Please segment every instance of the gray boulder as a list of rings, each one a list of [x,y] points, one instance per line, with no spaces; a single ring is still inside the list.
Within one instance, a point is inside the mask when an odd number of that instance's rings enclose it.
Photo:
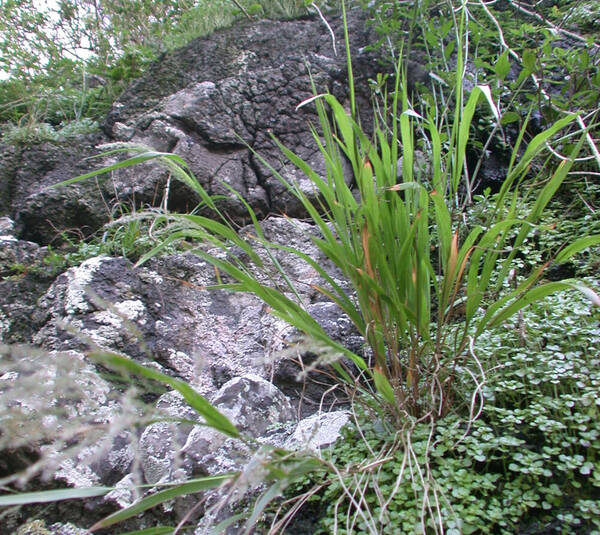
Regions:
[[[282,351],[300,336],[291,327],[269,314],[266,306],[253,295],[206,289],[217,281],[213,267],[189,252],[157,258],[136,269],[127,259],[103,257],[93,258],[61,274],[37,303],[32,323],[36,326],[34,343],[48,350],[85,350],[90,343],[107,350],[120,352],[191,382],[203,393],[212,393],[230,379],[250,372],[266,378],[271,377],[289,394],[302,391],[302,381],[296,377],[301,369],[292,359],[281,360]],[[273,254],[296,287],[304,305],[333,337],[360,350],[361,340],[347,318],[342,317],[334,303],[323,301],[324,296],[314,288],[323,283],[316,271],[300,259],[280,250]],[[318,259],[320,254],[311,239],[315,229],[306,223],[284,218],[270,218],[262,223],[263,231],[268,240],[295,247]],[[267,266],[260,275],[267,282],[284,288],[284,277],[276,271],[264,248],[255,247]],[[311,394],[317,403],[324,388],[317,387]],[[330,265],[330,274],[343,286],[344,282]]]
[[[25,343],[30,342],[37,328],[32,319],[36,306],[36,302],[47,290],[55,276],[54,269],[44,263],[46,249],[33,242],[17,239],[14,234],[14,222],[9,218],[3,216],[0,220],[0,343]]]
[[[50,352],[27,346],[0,346],[0,404],[3,422],[0,443],[2,472],[10,475],[9,466],[18,464],[23,452],[28,452],[29,462],[19,468],[27,470],[15,480],[26,484],[29,479],[40,474],[43,479],[52,479],[74,487],[87,487],[100,484],[109,485],[121,479],[130,472],[134,456],[131,430],[141,413],[133,403],[123,402],[124,394],[99,375],[95,367],[83,354],[72,351]]]
[[[306,450],[310,452],[317,452],[321,449],[335,444],[341,435],[341,429],[350,422],[351,412],[343,410],[325,413],[319,413],[306,418],[300,421],[297,426],[292,435],[286,443],[286,447],[292,449]]]
[[[206,426],[172,425],[166,422],[160,422],[147,426],[140,439],[141,464],[146,481],[152,483],[171,478],[182,467],[187,476],[213,475],[240,469],[247,460],[251,452],[246,444],[237,439],[231,439],[219,432]],[[242,434],[266,441],[271,434],[277,436],[278,429],[285,424],[292,424],[295,417],[290,403],[286,396],[273,385],[257,375],[249,374],[229,380],[210,400],[213,406],[232,421]],[[198,421],[198,416],[190,412],[189,406],[181,411],[181,399],[171,392],[166,399],[164,395],[159,403],[168,415],[179,412],[178,417],[186,417]]]
[[[81,355],[90,345],[124,354],[191,383],[244,432],[261,443],[284,446],[294,428],[297,412],[290,403],[304,397],[304,407],[313,410],[308,398],[318,404],[327,386],[303,387],[297,363],[280,357],[282,350],[297,342],[299,333],[271,315],[257,297],[206,289],[216,282],[214,268],[190,252],[153,259],[137,269],[124,258],[96,257],[62,273],[36,303],[30,317],[36,333],[30,338],[40,347],[32,355],[45,355],[53,366],[45,364],[37,370],[72,383],[76,388],[63,403],[58,383],[44,389],[44,396],[32,397],[29,387],[9,370],[2,376],[8,398],[28,400],[26,410],[34,413],[57,403],[73,425],[106,425],[109,430],[100,438],[81,442],[68,458],[53,452],[52,442],[40,435],[39,442],[48,444],[37,452],[48,460],[48,466],[58,480],[71,486],[118,484],[119,489],[99,502],[108,510],[132,503],[139,495],[133,484],[142,481],[156,483],[244,468],[252,464],[253,451],[244,444],[201,426],[157,422],[146,427],[138,440],[124,428],[133,425],[143,414],[120,390],[98,374],[95,366]],[[277,250],[273,253],[297,288],[301,300],[330,334],[342,341],[357,338],[349,322],[314,287],[323,283],[315,270],[296,257]],[[296,247],[328,266],[312,241],[315,229],[304,222],[285,218],[270,218],[261,224],[267,240]],[[197,421],[197,415],[177,396],[171,393],[160,397],[156,407],[172,417]],[[270,264],[265,249],[256,247],[266,264],[265,281],[283,287],[284,279]],[[182,518],[193,505],[188,498],[166,508],[163,513]],[[274,379],[293,398],[289,398],[265,379]],[[55,419],[40,419],[59,432]],[[328,267],[331,275],[344,285],[333,266]],[[37,386],[44,385],[44,377],[31,377]],[[135,467],[135,451],[141,452],[138,471]],[[217,491],[209,500],[209,504],[222,498]],[[9,390],[15,384],[22,390]],[[241,229],[242,236],[252,229]],[[20,356],[21,365],[28,360]],[[34,253],[39,246],[31,244]]]
[[[48,349],[85,349],[91,344],[106,350],[119,352],[192,382],[202,392],[212,392],[234,376],[253,370],[264,375],[264,347],[271,343],[273,323],[266,315],[265,307],[259,300],[251,296],[204,289],[208,285],[216,282],[213,268],[194,255],[184,254],[157,259],[136,270],[127,259],[103,257],[93,258],[59,276],[44,296],[39,300],[35,320],[40,327],[34,338],[36,344]]]
[[[228,437],[212,428],[200,425],[176,424],[163,421],[149,425],[141,435],[139,446],[141,466],[145,480],[149,483],[162,483],[241,470],[245,472],[252,470],[253,456],[261,454],[245,441]],[[246,438],[250,437],[256,439],[256,444],[281,446],[295,425],[295,414],[287,397],[273,385],[257,375],[249,374],[233,379],[222,386],[216,394],[210,397],[211,404],[229,419]],[[158,404],[164,414],[171,417],[186,418],[198,421],[198,416],[190,413],[190,407],[182,407],[182,400],[179,395],[171,392],[161,397]],[[191,496],[186,496],[163,506],[166,511],[174,511],[179,519],[193,511],[193,519],[205,512],[206,507],[199,508],[197,500]],[[228,489],[218,490],[207,492],[206,505],[212,505],[228,494]],[[251,485],[237,489],[242,495],[247,491],[253,491],[261,482],[260,478]],[[240,485],[245,478],[241,478],[236,485]]]
[[[268,167],[245,144],[250,146],[286,178],[304,183],[301,174],[283,159],[271,136],[276,136],[323,175],[325,167],[308,128],[308,122],[318,123],[314,104],[296,109],[302,101],[312,95],[311,76],[318,91],[330,90],[344,103],[347,99],[346,59],[343,50],[343,30],[339,14],[328,17],[337,42],[337,56],[328,29],[317,16],[295,20],[240,23],[195,41],[159,60],[118,99],[104,121],[104,133],[84,136],[67,145],[47,142],[27,147],[0,147],[3,165],[0,171],[0,215],[7,214],[16,220],[18,237],[43,244],[62,241],[62,233],[75,229],[83,235],[93,233],[123,207],[129,211],[136,207],[166,205],[173,211],[191,211],[199,201],[184,185],[169,180],[169,173],[155,163],[119,170],[107,176],[62,188],[50,188],[54,184],[113,162],[115,158],[85,159],[98,154],[98,144],[124,141],[144,144],[160,151],[173,151],[188,161],[192,170],[209,193],[221,195],[220,206],[234,221],[248,221],[246,209],[231,188],[246,199],[260,218],[272,213],[302,214],[300,206],[285,190]],[[358,98],[364,111],[371,109],[367,80],[381,70],[374,55],[366,51],[366,46],[375,39],[365,27],[365,15],[359,10],[350,12],[349,21]]]

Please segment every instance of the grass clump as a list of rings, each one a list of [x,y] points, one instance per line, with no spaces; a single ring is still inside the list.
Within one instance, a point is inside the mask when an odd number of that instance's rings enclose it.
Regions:
[[[540,168],[538,178],[543,186],[527,210],[519,197],[535,159],[544,155],[546,145],[577,117],[568,115],[520,149],[526,127],[522,128],[510,162],[507,177],[484,224],[470,227],[462,223],[461,210],[472,187],[466,168],[466,154],[473,117],[480,101],[487,102],[500,120],[489,86],[476,86],[466,98],[462,78],[456,77],[454,91],[455,109],[440,115],[431,110],[423,117],[411,107],[399,67],[390,101],[385,94],[372,137],[365,134],[357,121],[351,65],[349,58],[350,114],[330,93],[316,95],[301,105],[316,105],[321,123],[312,133],[327,165],[327,177],[320,177],[299,157],[279,143],[282,153],[309,178],[318,196],[316,201],[272,169],[273,173],[300,202],[323,237],[313,239],[316,246],[351,282],[353,294],[337,285],[323,267],[296,249],[267,242],[255,216],[249,208],[255,232],[250,241],[238,235],[178,157],[138,149],[136,156],[118,166],[130,165],[153,158],[160,158],[223,220],[221,224],[200,216],[171,214],[173,232],[165,243],[141,258],[141,262],[161,251],[164,245],[183,239],[205,240],[227,252],[234,245],[245,253],[244,258],[217,258],[199,249],[195,252],[236,281],[222,285],[224,289],[254,293],[269,305],[273,313],[340,355],[346,356],[361,373],[360,390],[373,396],[377,405],[399,423],[411,418],[436,420],[470,399],[456,371],[468,365],[476,392],[485,375],[484,368],[468,349],[480,334],[506,320],[530,303],[567,286],[584,289],[572,280],[537,285],[546,265],[540,266],[518,281],[512,275],[513,262],[519,250],[536,225],[553,195],[564,181],[585,138],[581,136],[571,158],[554,169]],[[327,283],[317,289],[341,308],[367,342],[370,356],[367,360],[330,339],[315,320],[306,312],[291,281],[283,274],[287,287],[274,289],[254,274],[264,265],[253,249],[252,240],[262,247],[283,250],[308,263]],[[430,176],[422,183],[414,173],[415,129],[426,132],[431,162]],[[598,237],[578,239],[555,258],[558,263],[598,241]],[[332,364],[348,386],[356,387],[356,378],[340,363]],[[342,159],[350,161],[358,199],[347,183]],[[462,72],[464,41],[458,41],[458,72]],[[465,321],[457,323],[454,316],[460,303]],[[517,283],[505,292],[509,279]]]

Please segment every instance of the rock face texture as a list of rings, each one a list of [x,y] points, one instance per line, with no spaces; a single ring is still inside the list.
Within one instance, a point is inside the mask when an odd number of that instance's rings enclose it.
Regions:
[[[0,345],[0,356],[5,363],[0,374],[0,405],[11,408],[11,418],[4,421],[5,436],[20,436],[21,420],[27,415],[32,429],[24,443],[11,444],[13,452],[37,439],[41,447],[32,457],[44,459],[44,468],[56,481],[70,486],[115,485],[119,488],[99,501],[95,515],[131,504],[139,494],[134,485],[163,482],[239,470],[252,460],[253,452],[246,445],[203,426],[192,425],[203,420],[174,391],[163,394],[142,385],[141,404],[136,401],[137,394],[112,383],[85,355],[90,348],[123,354],[169,376],[185,380],[233,422],[241,432],[264,444],[295,449],[317,449],[332,443],[348,418],[344,413],[298,421],[298,415],[305,416],[335,400],[326,383],[304,383],[298,372],[314,358],[301,348],[290,356],[290,348],[300,339],[297,331],[270,315],[266,306],[252,295],[206,289],[217,281],[214,268],[190,252],[159,257],[137,268],[126,258],[93,257],[57,276],[54,281],[40,280],[36,271],[12,276],[0,284],[3,294],[0,339],[3,343],[27,342],[33,346]],[[275,250],[276,258],[296,285],[302,302],[329,334],[350,346],[362,344],[359,336],[314,286],[324,284],[310,266],[292,255]],[[267,239],[303,250],[317,260],[321,257],[311,239],[316,230],[305,222],[286,218],[270,218],[261,223]],[[6,233],[2,238],[5,270],[16,260],[37,262],[45,249]],[[89,428],[68,456],[51,453],[53,445],[82,427]],[[265,250],[257,249],[266,264],[264,278],[282,286],[281,274],[275,271]],[[190,510],[189,500],[183,499],[162,513],[180,519]],[[157,421],[134,431],[139,420],[165,417],[189,420],[184,424]],[[8,471],[12,455],[4,451],[4,464]],[[86,521],[70,515],[69,519],[86,527]],[[18,291],[30,285],[32,290],[19,298]],[[341,286],[344,282],[331,266],[331,273]],[[4,220],[7,233],[11,222]]]
[[[163,372],[176,375],[193,384],[202,393],[212,393],[230,379],[251,372],[267,378],[274,374],[288,393],[293,395],[297,367],[274,360],[274,356],[294,340],[294,331],[286,324],[268,314],[267,307],[258,298],[245,294],[206,289],[217,282],[214,268],[191,252],[155,258],[136,269],[128,259],[105,257],[91,258],[61,274],[39,299],[31,318],[35,334],[32,340],[40,347],[50,350],[84,350],[91,343],[104,350],[120,352],[144,363],[151,362]],[[301,296],[318,321],[335,337],[357,341],[357,335],[343,320],[332,303],[322,301],[323,296],[311,286],[322,282],[311,268],[299,259],[280,252],[278,259],[292,281],[301,281],[298,287]],[[271,218],[262,224],[266,236],[276,242],[294,246],[319,259],[319,254],[311,239],[314,229],[306,223],[280,218]],[[269,260],[266,251],[259,251],[268,266]],[[275,282],[282,277],[273,270],[271,276]],[[9,309],[4,316],[13,316]]]
[[[329,90],[343,102],[347,99],[347,78],[341,19],[337,15],[330,20],[335,42],[320,18],[239,24],[193,42],[156,63],[117,100],[104,123],[103,134],[83,136],[67,146],[55,143],[45,143],[29,147],[0,147],[3,165],[0,169],[0,215],[7,215],[16,221],[17,236],[42,244],[61,241],[63,232],[90,234],[111,218],[116,206],[136,207],[167,205],[171,210],[190,212],[200,200],[175,180],[166,187],[169,173],[157,164],[119,170],[96,179],[66,187],[52,188],[54,184],[114,162],[116,157],[87,159],[100,153],[99,145],[117,142],[142,144],[159,151],[170,151],[182,156],[205,189],[211,194],[222,195],[219,206],[235,221],[247,221],[247,210],[235,194],[241,194],[260,218],[270,214],[302,215],[300,208],[274,176],[273,169],[308,188],[300,173],[283,159],[271,136],[275,136],[318,170],[325,171],[308,127],[309,122],[317,122],[316,110],[312,104],[297,108],[302,101],[313,94],[312,83],[317,92]],[[374,39],[366,28],[362,12],[354,11],[349,16],[358,100],[364,110],[370,110],[368,80],[381,70],[376,57],[364,49]]]
[[[157,163],[148,163],[59,188],[54,184],[118,161],[119,155],[96,157],[102,144],[138,144],[181,155],[209,194],[219,195],[219,208],[241,226],[249,217],[241,195],[260,219],[267,240],[298,249],[323,265],[339,286],[347,284],[333,266],[329,266],[313,242],[317,229],[297,218],[303,211],[276,178],[277,171],[312,194],[309,183],[281,155],[272,134],[322,173],[326,171],[307,124],[317,121],[315,105],[297,106],[316,91],[329,90],[345,103],[347,79],[341,19],[330,19],[334,40],[320,18],[238,25],[194,42],[160,60],[116,101],[98,134],[82,136],[68,146],[55,143],[0,148],[0,250],[0,405],[8,410],[0,435],[0,477],[40,461],[49,486],[115,485],[115,491],[64,512],[58,505],[45,518],[48,527],[58,521],[84,528],[114,510],[128,506],[145,492],[139,486],[244,469],[257,463],[254,449],[203,426],[201,417],[174,391],[141,382],[128,386],[88,357],[90,350],[121,354],[169,377],[187,382],[258,445],[316,451],[335,442],[347,413],[316,414],[321,406],[335,407],[338,394],[326,381],[310,382],[315,372],[300,374],[317,359],[297,331],[270,314],[267,306],[251,295],[209,289],[224,276],[191,252],[156,257],[137,268],[125,257],[94,256],[72,267],[54,266],[50,260],[57,244],[96,232],[121,208],[158,207],[188,212],[200,201]],[[264,281],[283,288],[287,283],[273,263],[274,259],[297,287],[296,297],[331,336],[359,353],[364,342],[347,318],[316,287],[323,284],[316,271],[299,258],[277,249],[256,248],[265,265]],[[380,70],[375,57],[364,50],[371,38],[358,11],[350,14],[357,97],[364,109],[370,109],[367,80]],[[150,514],[123,524],[123,530],[142,529],[185,517],[197,502],[184,497],[161,507],[158,520]],[[8,517],[8,529],[15,531],[27,517]],[[216,490],[207,497],[207,507],[224,497]],[[240,235],[250,235],[255,229],[240,227]],[[206,509],[197,508],[194,519]],[[30,437],[15,442],[11,437]]]

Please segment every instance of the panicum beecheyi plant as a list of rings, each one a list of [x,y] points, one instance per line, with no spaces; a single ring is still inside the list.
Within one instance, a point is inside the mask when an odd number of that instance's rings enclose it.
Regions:
[[[241,238],[179,157],[129,145],[115,149],[136,151],[136,156],[112,166],[68,181],[78,181],[102,172],[158,158],[201,197],[203,204],[214,212],[221,221],[194,214],[170,214],[172,234],[139,261],[143,262],[174,241],[190,238],[205,241],[230,254],[216,256],[199,247],[196,252],[234,280],[220,285],[223,289],[254,293],[270,306],[270,311],[318,342],[349,358],[362,377],[359,388],[370,392],[398,422],[408,417],[434,420],[446,414],[455,403],[457,381],[467,367],[477,392],[485,376],[484,368],[470,347],[479,334],[509,318],[528,304],[565,287],[581,289],[598,305],[598,296],[574,280],[537,284],[547,264],[543,264],[506,289],[508,279],[513,277],[512,264],[520,246],[535,227],[546,206],[567,175],[584,138],[573,149],[571,158],[563,161],[547,175],[534,177],[543,184],[536,201],[523,217],[519,201],[521,190],[531,177],[534,161],[547,157],[546,148],[560,131],[577,118],[571,114],[524,144],[525,126],[521,129],[502,188],[485,224],[468,227],[462,222],[460,197],[465,188],[466,153],[473,116],[482,97],[499,121],[500,117],[488,86],[475,86],[466,97],[462,77],[457,74],[453,91],[454,113],[420,115],[411,107],[400,64],[393,90],[384,100],[370,135],[363,131],[358,121],[347,30],[346,47],[348,61],[350,112],[330,93],[316,94],[299,106],[316,105],[320,124],[311,128],[327,168],[326,176],[319,176],[307,163],[275,139],[285,156],[311,180],[317,200],[271,168],[272,172],[301,203],[318,230],[314,242],[353,285],[350,293],[341,288],[321,265],[297,249],[268,242],[253,211],[247,206],[256,234]],[[309,263],[327,282],[317,289],[330,299],[350,318],[370,348],[370,359],[356,354],[331,339],[303,307],[290,279],[283,277],[289,288],[273,288],[255,273],[264,265],[254,250],[257,245],[271,250],[282,249]],[[428,135],[430,172],[425,181],[414,173],[416,125]],[[579,239],[553,259],[559,263],[600,239],[596,236]],[[341,361],[333,364],[343,380],[354,386],[356,382]],[[464,71],[463,43],[457,47],[457,73]],[[343,160],[349,161],[357,194],[347,180]],[[234,246],[244,255],[231,255]]]

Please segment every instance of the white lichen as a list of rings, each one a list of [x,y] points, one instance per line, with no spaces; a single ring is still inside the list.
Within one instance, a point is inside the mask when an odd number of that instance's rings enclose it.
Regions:
[[[0,341],[3,341],[5,337],[9,332],[11,324],[10,320],[1,310],[0,312]]]
[[[98,311],[93,314],[93,318],[97,323],[119,329],[122,327],[124,321],[138,321],[139,325],[144,325],[146,321],[143,318],[146,308],[143,302],[139,300],[127,300],[111,305],[109,310]]]
[[[142,326],[145,322],[145,320],[141,319],[146,310],[144,303],[140,300],[126,300],[121,302],[114,304],[114,308],[124,317],[131,321],[139,321]]]
[[[89,311],[90,307],[86,294],[87,288],[91,282],[94,274],[107,257],[101,256],[86,260],[80,266],[73,268],[67,272],[71,278],[66,290],[64,309],[67,314],[72,315]]]
[[[293,449],[304,449],[315,452],[336,442],[341,435],[341,429],[350,421],[350,413],[347,411],[333,411],[329,413],[317,414],[307,418],[299,422],[294,433],[287,443],[287,447]]]
[[[180,376],[187,380],[191,380],[195,376],[196,368],[196,363],[194,358],[182,351],[175,350],[174,348],[169,348],[168,353],[168,362],[173,369],[177,370]]]

